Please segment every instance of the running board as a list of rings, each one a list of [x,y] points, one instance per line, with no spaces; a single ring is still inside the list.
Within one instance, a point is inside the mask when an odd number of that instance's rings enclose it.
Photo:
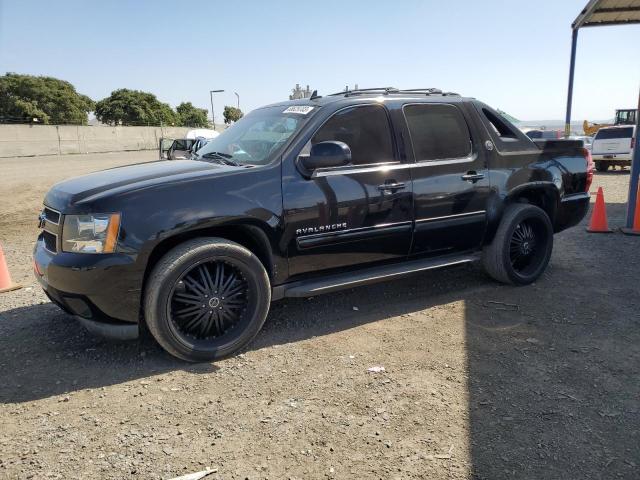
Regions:
[[[272,300],[278,300],[285,297],[310,297],[343,289],[356,287],[388,280],[418,272],[477,261],[480,257],[480,253],[467,253],[434,258],[414,260],[395,264],[372,267],[352,272],[331,275],[326,277],[295,282],[274,287],[272,291]]]

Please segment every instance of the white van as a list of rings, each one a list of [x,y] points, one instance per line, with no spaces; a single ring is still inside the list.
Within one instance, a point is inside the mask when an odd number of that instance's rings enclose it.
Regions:
[[[220,133],[215,130],[200,128],[189,130],[186,134],[184,138],[178,139],[168,138],[164,137],[160,139],[159,152],[159,160],[167,159],[172,160],[185,159],[190,158],[192,152],[195,152],[210,140],[217,137]]]
[[[594,138],[592,146],[592,157],[598,171],[604,172],[611,166],[630,166],[633,155],[633,149],[635,138],[635,126],[628,125],[620,126],[604,127],[599,129]]]

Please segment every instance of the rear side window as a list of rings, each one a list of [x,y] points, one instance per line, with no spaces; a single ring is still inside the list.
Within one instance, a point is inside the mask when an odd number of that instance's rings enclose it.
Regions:
[[[378,105],[366,105],[341,110],[332,116],[320,129],[311,140],[311,145],[324,141],[340,141],[345,143],[350,147],[352,155],[352,164],[361,165],[390,162],[394,161],[392,136],[385,108]]]
[[[627,127],[625,128],[599,129],[595,137],[595,140],[618,139],[621,138],[631,138],[633,133],[633,127]]]
[[[423,104],[419,105],[406,105],[403,109],[410,133],[412,143],[416,161],[425,161],[443,159],[460,158],[468,156],[471,152],[471,139],[467,124],[459,110],[454,105],[436,104]]]
[[[482,112],[489,123],[495,134],[502,139],[516,139],[517,137],[516,133],[509,126],[500,115],[498,115],[490,110],[486,108],[482,108]],[[540,137],[529,137],[532,138],[545,138],[542,133]]]

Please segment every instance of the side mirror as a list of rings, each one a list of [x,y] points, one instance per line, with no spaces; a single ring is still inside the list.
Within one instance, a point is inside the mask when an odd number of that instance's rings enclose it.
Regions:
[[[310,155],[306,157],[300,157],[300,162],[304,169],[310,172],[320,168],[324,168],[344,166],[350,164],[352,159],[350,147],[345,143],[338,141],[324,141],[316,144],[311,148]]]

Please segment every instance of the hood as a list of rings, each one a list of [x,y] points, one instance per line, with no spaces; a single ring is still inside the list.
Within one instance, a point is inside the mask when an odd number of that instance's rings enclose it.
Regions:
[[[243,169],[243,167],[228,166],[201,161],[185,160],[173,160],[171,161],[160,161],[114,168],[97,172],[63,181],[54,185],[47,194],[44,202],[47,206],[64,212],[68,207],[97,199],[107,195],[131,191],[169,182],[184,181],[198,177],[214,175]]]

